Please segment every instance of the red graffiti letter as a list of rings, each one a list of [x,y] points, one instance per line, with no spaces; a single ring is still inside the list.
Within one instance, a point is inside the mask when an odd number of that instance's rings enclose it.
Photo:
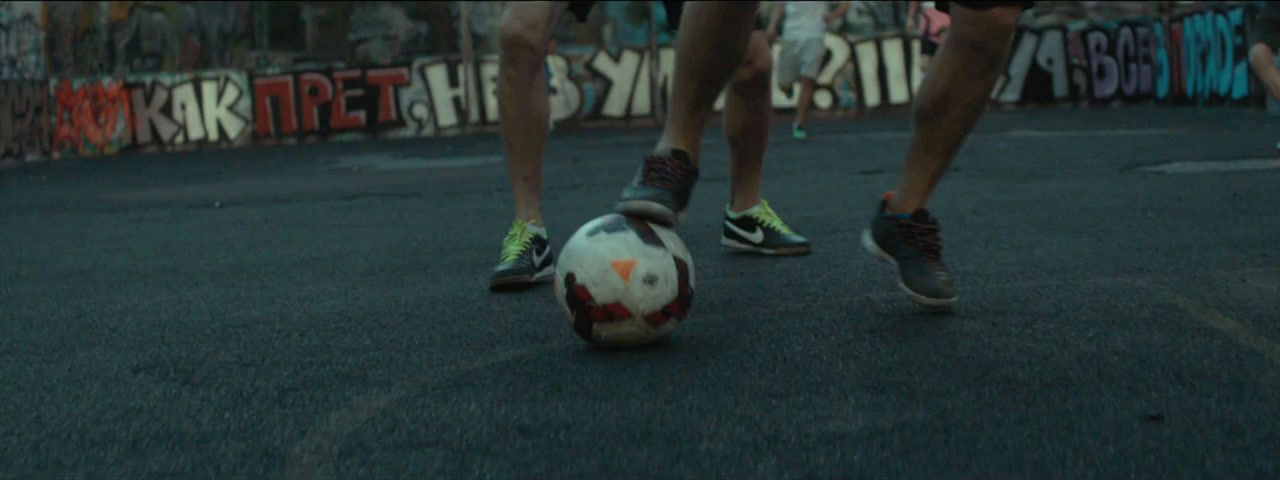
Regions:
[[[319,127],[318,107],[322,104],[333,100],[333,86],[331,81],[326,75],[319,73],[305,73],[299,76],[299,88],[301,93],[300,106],[299,110],[302,118],[302,127],[304,132],[315,132]]]
[[[360,70],[345,70],[332,73],[336,90],[332,106],[330,124],[333,130],[340,130],[366,127],[366,114],[364,110],[360,109],[349,111],[347,105],[348,97],[357,98],[364,95],[364,89],[354,89],[346,90],[345,81],[360,79],[361,75]]]
[[[277,76],[254,79],[254,97],[257,135],[262,136],[273,136],[277,133],[275,129],[275,119],[269,101],[273,97],[278,99],[279,103],[281,131],[279,133],[283,135],[291,135],[297,132],[296,115],[294,104],[293,78],[288,75]]]
[[[379,123],[393,123],[398,121],[398,105],[395,86],[409,85],[409,73],[406,67],[374,69],[366,72],[366,83],[379,87]]]

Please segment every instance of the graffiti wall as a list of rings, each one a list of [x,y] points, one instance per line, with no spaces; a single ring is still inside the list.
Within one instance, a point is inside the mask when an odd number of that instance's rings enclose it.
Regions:
[[[1148,101],[1180,105],[1245,105],[1257,101],[1262,93],[1254,84],[1247,60],[1249,9],[1239,7],[1230,9],[1212,9],[1185,15],[1168,22],[1146,19],[1090,25],[1083,29],[1071,30],[1061,27],[1020,31],[1014,45],[1007,71],[995,97],[999,102],[1017,104],[1081,101],[1096,104],[1126,103]]]
[[[12,2],[0,2],[0,80],[27,79],[41,79],[46,75],[43,27],[42,22],[43,2],[26,1]]]
[[[1006,104],[1041,104],[1078,101],[1087,83],[1078,57],[1072,56],[1068,47],[1068,40],[1072,35],[1064,27],[1038,29],[1021,29],[1016,34],[1004,75],[999,79],[993,93],[995,101]]]
[[[53,126],[52,151],[54,158],[73,156],[91,156],[117,153],[131,144],[133,120],[128,92],[123,79],[107,78],[53,80],[50,87],[53,95]]]
[[[38,160],[50,156],[50,129],[48,86],[41,81],[27,81],[5,80],[0,82],[0,165],[13,164]]]
[[[424,57],[417,60],[411,65],[412,81],[402,97],[408,127],[414,135],[457,132],[470,127],[495,126],[499,121],[497,90],[498,57],[494,54],[478,57],[473,69],[457,58]],[[584,75],[582,59],[574,59],[558,54],[551,54],[546,58],[547,86],[551,121],[558,122],[574,118],[592,117],[580,115],[583,104],[584,81],[592,85],[594,79]]]
[[[325,139],[344,132],[362,132],[375,137],[381,132],[405,127],[405,121],[400,108],[399,91],[410,83],[410,74],[407,65],[377,68],[312,71],[300,71],[283,74],[253,77],[254,130],[256,137],[270,139],[297,137],[313,137]]]
[[[1116,100],[1130,101],[1155,99],[1161,102],[1207,104],[1240,103],[1248,101],[1250,85],[1247,57],[1245,14],[1243,9],[1207,11],[1185,16],[1166,25],[1160,22],[1127,22],[1107,27],[1093,27],[1082,32],[1090,88],[1088,92],[1090,101],[1104,103]]]
[[[30,2],[45,3],[48,13],[48,42],[49,75],[70,77],[155,72],[177,72],[211,68],[241,68],[248,65],[252,30],[249,1],[216,2],[113,2]]]
[[[41,158],[106,155],[124,151],[164,151],[213,147],[433,136],[494,129],[500,120],[497,96],[498,56],[481,51],[467,58],[458,53],[422,55],[432,49],[432,19],[410,15],[410,10],[452,8],[451,3],[424,7],[378,3],[361,12],[334,5],[227,2],[217,4],[152,2],[0,2],[0,70],[5,78],[0,94],[0,164],[11,165]],[[1119,105],[1145,102],[1172,105],[1261,106],[1264,94],[1249,70],[1247,41],[1255,7],[1217,5],[1168,18],[1140,17],[1114,21],[1082,21],[1024,26],[1016,32],[1007,64],[990,96],[994,104],[1018,106],[1054,104]],[[670,97],[676,50],[668,45],[555,50],[545,59],[551,120],[557,124],[654,123]],[[857,36],[829,33],[813,99],[818,114],[870,113],[909,108],[924,78],[918,38],[896,32]],[[333,48],[328,57],[267,68],[234,67],[255,62],[249,44],[288,42],[307,48]],[[306,10],[291,35],[249,21],[282,8]],[[777,85],[775,76],[772,97],[776,110],[793,109],[798,101],[798,85]]]
[[[238,146],[247,144],[250,136],[252,98],[247,77],[243,72],[231,70],[212,70],[196,73],[137,75],[128,77],[126,87],[132,122],[132,136],[129,146],[143,150],[169,150],[182,147],[217,146]]]

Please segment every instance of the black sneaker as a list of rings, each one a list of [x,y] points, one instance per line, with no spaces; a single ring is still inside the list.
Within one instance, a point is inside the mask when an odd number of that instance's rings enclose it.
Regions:
[[[699,171],[692,163],[687,153],[681,150],[671,150],[665,153],[656,153],[645,158],[643,164],[630,185],[623,190],[621,198],[616,207],[616,211],[624,215],[642,218],[670,227],[675,226],[679,221],[682,213],[689,203],[693,188],[699,175]]]
[[[547,237],[530,231],[528,222],[516,221],[504,240],[501,262],[494,268],[490,281],[490,290],[495,291],[511,290],[529,286],[550,279],[554,273],[555,259]]]
[[[733,249],[761,253],[768,255],[801,255],[811,253],[810,245],[807,239],[794,233],[769,206],[763,199],[759,205],[738,215],[733,214],[727,206],[721,241],[722,245]]]
[[[949,309],[957,299],[953,276],[941,258],[940,224],[926,209],[917,209],[909,219],[889,217],[884,214],[891,195],[887,193],[878,208],[870,228],[862,231],[862,242],[865,249],[876,256],[897,266],[900,277],[900,286],[915,303],[929,308]]]

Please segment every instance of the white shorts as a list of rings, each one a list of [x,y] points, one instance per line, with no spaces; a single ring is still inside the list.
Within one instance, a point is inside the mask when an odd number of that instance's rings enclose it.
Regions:
[[[826,51],[822,36],[810,38],[792,39],[783,38],[780,43],[781,49],[776,68],[776,73],[778,85],[786,89],[801,78],[816,79],[820,71],[822,61]]]

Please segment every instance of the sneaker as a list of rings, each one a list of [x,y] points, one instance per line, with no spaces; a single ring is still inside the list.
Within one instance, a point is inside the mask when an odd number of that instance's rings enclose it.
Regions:
[[[795,125],[793,123],[792,134],[793,138],[800,140],[807,139],[807,132],[803,126]]]
[[[693,188],[699,175],[699,170],[692,163],[687,153],[681,150],[671,150],[665,153],[656,153],[645,158],[643,164],[630,185],[623,190],[621,198],[616,207],[616,211],[624,215],[642,218],[669,227],[675,226],[679,221],[682,213],[689,203]]]
[[[551,278],[554,273],[555,260],[545,231],[536,233],[532,230],[542,230],[525,221],[516,220],[504,240],[501,261],[494,269],[490,281],[490,290],[497,291],[526,287]]]
[[[810,245],[807,239],[794,233],[769,206],[763,199],[759,205],[739,214],[732,212],[727,205],[721,241],[722,245],[733,249],[761,253],[768,255],[801,255],[810,253]]]
[[[918,209],[908,219],[886,216],[887,203],[893,196],[889,192],[881,202],[870,227],[862,231],[862,244],[867,251],[898,267],[900,277],[899,286],[913,302],[926,307],[942,309],[949,309],[957,299],[953,276],[941,258],[940,224],[926,209]]]

